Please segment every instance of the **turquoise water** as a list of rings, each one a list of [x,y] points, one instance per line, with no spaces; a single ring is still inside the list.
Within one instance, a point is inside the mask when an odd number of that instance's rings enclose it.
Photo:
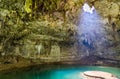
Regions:
[[[36,68],[31,68],[27,70],[18,72],[12,72],[8,73],[0,74],[0,79],[83,79],[80,75],[82,72],[87,71],[93,70],[97,71],[96,70],[108,72],[113,74],[119,77],[119,79],[120,79],[120,68],[107,67],[99,66],[69,66],[71,67],[65,66],[53,66],[55,67],[51,66],[53,67],[47,66],[48,67],[42,66],[44,67]]]

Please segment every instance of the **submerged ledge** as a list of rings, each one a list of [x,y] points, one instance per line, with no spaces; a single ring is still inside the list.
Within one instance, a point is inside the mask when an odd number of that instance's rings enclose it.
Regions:
[[[110,73],[101,71],[87,71],[81,74],[85,79],[118,79],[118,77]]]

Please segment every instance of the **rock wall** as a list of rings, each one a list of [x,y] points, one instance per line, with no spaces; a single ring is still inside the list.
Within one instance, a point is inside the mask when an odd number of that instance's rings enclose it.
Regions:
[[[113,0],[114,1],[110,0],[109,1],[107,0],[100,0],[102,1],[97,1],[95,2],[95,6],[97,10],[103,18],[104,26],[105,24],[104,28],[107,34],[106,33],[107,39],[109,44],[107,49],[105,49],[103,56],[103,57],[114,58],[112,59],[117,58],[119,58],[119,51],[116,51],[119,49],[120,43],[119,45],[120,41],[119,29],[120,25],[119,23],[120,19],[119,20],[120,13],[119,15],[120,11],[120,8],[119,1]]]
[[[18,10],[14,10],[14,4],[11,8],[0,5],[0,12],[1,17],[0,18],[0,29],[6,29],[2,27],[4,26],[3,25],[7,28],[7,32],[6,30],[2,35],[2,31],[0,31],[1,36],[5,34],[8,34],[3,38],[5,39],[0,40],[0,52],[2,52],[2,42],[6,39],[7,39],[6,46],[7,47],[8,42],[10,42],[9,46],[13,47],[14,49],[11,54],[18,55],[22,56],[26,58],[39,59],[44,59],[48,61],[50,59],[53,61],[66,60],[79,59],[82,57],[91,55],[88,53],[93,52],[92,55],[96,55],[107,58],[119,59],[120,57],[120,44],[119,46],[120,40],[120,2],[115,0],[92,0],[96,9],[98,13],[101,17],[102,18],[102,22],[104,25],[103,29],[107,32],[103,35],[107,37],[102,37],[102,40],[95,40],[95,42],[97,46],[96,50],[86,50],[86,47],[83,46],[78,43],[77,35],[76,30],[77,32],[78,21],[78,17],[82,10],[81,9],[82,2],[78,3],[77,0],[69,0],[69,4],[67,6],[66,12],[65,14],[66,18],[66,22],[64,22],[65,17],[63,17],[63,12],[55,12],[51,13],[54,15],[42,14],[40,12],[40,16],[35,19],[33,19],[32,15],[30,14],[26,14],[23,8],[24,4],[21,0],[22,5],[16,8]],[[102,42],[105,46],[99,46]],[[0,1],[2,1],[2,4],[5,4],[3,0],[1,0]],[[10,36],[10,40],[6,38]],[[14,26],[12,28],[8,27],[10,26]],[[19,5],[21,4],[18,1]],[[74,1],[76,2],[74,5]],[[9,3],[9,0],[5,0],[8,1]],[[1,8],[5,8],[3,9],[1,9]],[[21,27],[20,28],[20,29],[17,28]],[[26,38],[22,38],[22,37],[24,37]],[[19,40],[21,38],[23,39]],[[80,49],[83,48],[83,50]],[[22,27],[22,32],[21,30]],[[12,41],[14,40],[15,42]],[[15,45],[12,44],[14,43]],[[23,32],[23,36],[22,35]]]
[[[105,33],[103,33],[103,36],[99,38],[99,35],[96,37],[100,39],[96,39],[92,38],[94,41],[94,49],[88,49],[88,45],[87,47],[82,44],[79,45],[79,50],[81,47],[81,50],[79,52],[82,54],[80,55],[87,56],[91,54],[92,55],[96,55],[101,57],[115,59],[119,59],[120,55],[119,54],[120,51],[117,49],[120,49],[120,43],[119,45],[120,41],[119,29],[120,25],[119,23],[120,21],[120,16],[119,18],[120,14],[119,15],[120,11],[120,7],[119,2],[114,0],[115,1],[109,0],[110,1],[106,0],[95,0],[94,3],[95,9],[96,7],[97,12],[100,16],[102,20],[101,21],[102,25],[103,23],[103,27],[101,26],[103,31],[105,31]],[[89,40],[84,37],[82,38],[88,40],[88,42],[89,44]],[[89,27],[89,24],[88,25]]]

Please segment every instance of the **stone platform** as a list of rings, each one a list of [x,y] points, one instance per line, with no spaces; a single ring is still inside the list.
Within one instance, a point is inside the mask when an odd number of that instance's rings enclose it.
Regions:
[[[84,78],[85,79],[119,79],[114,75],[112,74],[107,72],[97,71],[87,71],[81,74]]]

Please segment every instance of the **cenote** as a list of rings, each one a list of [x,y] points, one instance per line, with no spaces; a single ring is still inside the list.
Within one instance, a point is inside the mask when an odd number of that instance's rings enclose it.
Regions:
[[[120,0],[0,0],[0,79],[120,79]],[[104,78],[103,76],[104,73]]]
[[[82,73],[86,71],[101,71],[108,72],[116,76],[120,79],[120,68],[109,67],[99,66],[60,66],[62,65],[58,66],[53,66],[49,65],[51,66],[44,66],[41,68],[37,67],[39,68],[35,68],[33,67],[24,71],[24,69],[21,73],[21,71],[13,72],[8,73],[0,74],[0,79],[85,79],[81,76],[81,72]]]

